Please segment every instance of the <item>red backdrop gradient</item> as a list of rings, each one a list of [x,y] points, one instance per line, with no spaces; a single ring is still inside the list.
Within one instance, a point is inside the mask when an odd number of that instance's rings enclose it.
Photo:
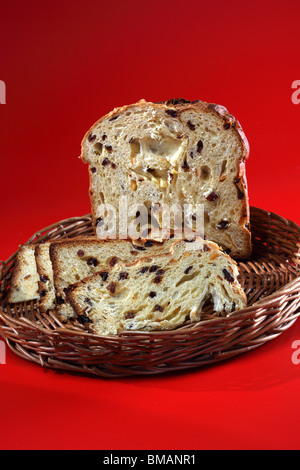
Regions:
[[[90,126],[101,116],[116,106],[132,103],[142,98],[158,101],[174,97],[196,98],[225,105],[240,121],[249,140],[251,149],[247,172],[251,204],[280,214],[299,223],[299,140],[300,106],[292,103],[292,83],[300,78],[299,61],[300,30],[299,26],[300,4],[298,0],[248,1],[189,1],[168,0],[136,1],[17,1],[0,3],[0,79],[6,83],[6,104],[0,106],[1,209],[0,258],[5,259],[36,231],[58,220],[89,212],[88,170],[79,159],[81,139]],[[291,363],[292,342],[300,337],[300,327],[298,322],[278,339],[250,353],[212,368],[165,377],[106,381],[48,372],[7,352],[7,365],[0,365],[0,389],[1,409],[0,448],[196,449],[209,448],[299,448],[299,367]]]

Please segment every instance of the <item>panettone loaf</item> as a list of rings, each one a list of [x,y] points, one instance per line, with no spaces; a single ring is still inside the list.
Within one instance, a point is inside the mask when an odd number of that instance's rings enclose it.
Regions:
[[[124,208],[119,209],[120,200],[126,199],[129,210],[140,205],[146,207],[149,214],[155,204],[180,207],[184,210],[184,205],[189,205],[185,215],[193,229],[198,205],[204,207],[204,232],[207,238],[215,242],[234,258],[249,258],[251,251],[251,237],[249,227],[249,208],[245,170],[245,161],[248,157],[249,147],[246,137],[238,121],[222,106],[206,103],[198,100],[193,102],[181,99],[158,103],[147,102],[143,99],[137,103],[115,109],[95,123],[83,138],[81,158],[89,164],[91,205],[95,229],[105,225],[105,217],[97,211],[104,204],[114,207],[119,220]],[[152,211],[153,219],[158,226],[162,226],[162,215],[155,217]],[[133,222],[136,216],[136,209],[128,216],[128,223]],[[170,217],[170,228],[176,228],[172,217]]]

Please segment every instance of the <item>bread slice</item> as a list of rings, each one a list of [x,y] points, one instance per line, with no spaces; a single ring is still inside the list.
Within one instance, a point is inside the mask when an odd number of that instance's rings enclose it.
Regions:
[[[10,303],[27,302],[25,301],[37,300],[40,298],[38,290],[38,276],[35,258],[35,245],[30,244],[28,245],[24,245],[19,248],[9,290],[7,300]]]
[[[134,223],[138,207],[145,207],[149,217],[155,204],[159,204],[162,209],[157,216],[152,212],[152,219],[159,227],[163,226],[162,215],[165,207],[180,207],[182,218],[195,230],[197,207],[204,207],[204,228],[207,239],[214,241],[236,259],[249,257],[251,253],[251,236],[249,228],[249,207],[245,167],[245,161],[249,154],[249,143],[238,121],[222,106],[203,102],[198,100],[192,102],[180,99],[159,103],[146,102],[142,100],[134,104],[115,109],[103,117],[92,126],[83,139],[81,157],[83,161],[89,164],[91,206],[95,230],[108,223],[99,208],[105,204],[115,207],[117,222],[124,211],[124,207],[119,208],[119,202],[126,199],[129,211],[128,223]],[[171,213],[170,228],[177,228]],[[184,204],[188,208],[184,215]]]
[[[204,304],[208,299],[212,300],[216,312],[222,313],[244,308],[246,304],[246,297],[238,281],[238,271],[236,263],[227,255],[220,251],[218,246],[213,243],[205,242],[201,239],[195,239],[190,244],[183,240],[174,242],[169,254],[141,258],[134,263],[128,264],[121,263],[108,270],[100,272],[69,287],[67,291],[67,297],[77,314],[83,321],[90,322],[89,326],[98,335],[113,335],[125,330],[171,330],[183,324],[186,320],[197,321],[201,320],[201,311]]]
[[[114,239],[101,240],[96,237],[79,237],[77,238],[51,243],[50,248],[50,257],[53,268],[53,275],[56,298],[56,308],[61,317],[66,320],[74,317],[74,311],[66,297],[66,290],[70,284],[73,284],[84,278],[113,265],[120,261],[127,262],[132,262],[144,255],[150,253],[161,253],[168,252],[173,242],[172,240],[167,240],[161,243],[148,241],[142,242],[127,240],[112,240]]]
[[[37,244],[35,248],[35,253],[36,263],[38,275],[38,287],[40,298],[40,306],[41,311],[45,311],[50,310],[55,308],[55,294],[53,278],[53,273],[52,264],[50,259],[50,255],[49,251],[50,247],[50,243]]]

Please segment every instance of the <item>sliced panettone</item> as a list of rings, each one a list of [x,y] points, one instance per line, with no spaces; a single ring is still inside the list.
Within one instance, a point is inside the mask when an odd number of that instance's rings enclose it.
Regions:
[[[35,255],[38,275],[39,277],[38,281],[40,300],[40,304],[39,306],[42,311],[46,311],[55,308],[55,292],[53,280],[53,273],[52,264],[50,259],[50,255],[49,251],[50,247],[50,243],[45,243],[36,245],[35,251]]]
[[[198,239],[176,241],[168,254],[156,255],[149,257],[141,258],[134,263],[128,264],[120,263],[111,268],[106,269],[75,284],[67,289],[67,297],[79,318],[86,322],[94,333],[101,335],[113,335],[125,330],[170,330],[180,326],[187,320],[194,322],[201,320],[201,311],[205,302],[209,300],[213,302],[215,311],[221,313],[231,312],[235,310],[242,309],[246,306],[246,296],[238,281],[238,271],[236,263],[229,256],[222,252],[216,244]]]
[[[162,212],[155,213],[152,208],[159,204],[164,212],[164,207],[181,207],[183,222],[196,230],[196,216],[199,207],[203,207],[204,231],[206,238],[215,242],[234,258],[249,258],[251,251],[251,237],[249,227],[249,208],[245,167],[245,161],[249,153],[249,144],[239,123],[223,106],[197,101],[178,99],[160,103],[153,103],[142,100],[137,103],[115,109],[93,125],[83,139],[81,158],[89,164],[91,205],[95,230],[104,228],[107,223],[104,205],[115,208],[118,223],[125,210],[123,202],[120,207],[120,201],[126,201],[128,212],[128,224],[133,223],[139,206],[145,207],[149,215],[159,228],[164,225]],[[178,228],[171,215],[169,224],[171,229]]]
[[[24,245],[19,248],[15,265],[12,276],[11,283],[7,298],[8,303],[14,303],[30,301],[39,299],[38,284],[38,275],[35,257],[35,245],[29,245]]]
[[[173,242],[171,239],[160,243],[147,240],[143,242],[127,240],[112,240],[114,239],[101,240],[96,237],[80,237],[76,238],[55,242],[50,245],[50,257],[53,268],[53,274],[56,297],[56,305],[57,311],[63,319],[74,318],[74,311],[66,296],[66,290],[70,284],[73,284],[84,278],[102,270],[107,267],[111,267],[120,261],[127,262],[133,262],[143,255],[168,252]]]

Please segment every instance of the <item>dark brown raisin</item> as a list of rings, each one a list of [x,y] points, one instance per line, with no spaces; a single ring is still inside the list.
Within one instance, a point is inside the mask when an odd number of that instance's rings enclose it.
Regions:
[[[107,158],[104,158],[103,162],[102,160],[102,165],[105,166],[107,166],[110,162],[111,161]]]
[[[155,284],[159,284],[161,282],[162,278],[162,277],[158,275],[158,276],[155,277],[153,281]]]
[[[135,317],[135,312],[131,311],[127,313],[126,312],[125,319],[131,319]]]
[[[40,277],[41,282],[43,282],[44,283],[48,281],[50,279],[47,277],[48,276],[42,275]]]
[[[92,134],[90,134],[88,138],[89,142],[94,142],[96,138],[96,135]]]
[[[149,293],[149,297],[152,298],[156,297],[157,295],[158,294],[154,291],[152,291]]]
[[[42,297],[45,297],[47,293],[47,292],[44,288],[40,293],[41,298]]]
[[[226,122],[225,124],[224,122],[223,128],[226,130],[228,130],[231,126],[230,122]]]
[[[144,245],[146,247],[152,247],[153,246],[153,242],[151,240],[147,240]]]
[[[229,221],[223,220],[224,221],[220,221],[217,225],[217,228],[221,230],[226,229],[227,229],[229,225]]]
[[[79,250],[77,253],[78,257],[83,257],[84,255],[84,251],[83,250]]]
[[[119,273],[119,280],[124,280],[128,278],[129,274],[128,272],[124,271],[123,271]]]
[[[158,270],[156,269],[160,268],[156,265],[152,265],[149,270],[150,273],[152,273],[156,271]]]
[[[93,305],[93,304],[90,298],[86,298],[85,297],[84,302],[91,306]]]
[[[223,271],[224,276],[227,281],[231,283],[234,282],[234,278],[228,270],[224,268]]]
[[[139,273],[143,274],[149,270],[149,267],[147,266],[145,266],[141,268],[139,272]]]
[[[112,146],[110,145],[105,145],[106,150],[111,153],[112,151]]]
[[[193,267],[194,266],[190,266],[187,268],[186,269],[184,272],[186,274],[188,274],[191,270]]]
[[[156,310],[154,311],[158,311],[162,312],[163,311],[163,307],[161,307],[161,306],[157,304],[158,305],[155,305],[154,309]]]
[[[188,171],[190,170],[190,166],[188,164],[186,160],[185,160],[182,166],[182,168],[184,171]]]
[[[85,315],[78,315],[77,317],[78,321],[82,324],[90,323],[93,321],[91,320]]]
[[[87,263],[89,266],[96,267],[98,264],[98,260],[95,258],[91,258],[93,257],[89,258],[87,261]]]
[[[93,167],[89,170],[93,173],[95,173],[97,171],[95,167]]]
[[[109,264],[110,264],[110,267],[116,266],[114,265],[117,263],[118,259],[117,257],[112,257]]]
[[[195,126],[190,120],[188,121],[187,122],[187,126],[188,126],[190,130],[194,131],[195,130]]]
[[[167,114],[172,117],[174,118],[177,117],[177,112],[176,110],[168,109],[167,111],[166,109],[166,114]]]
[[[56,303],[59,305],[61,305],[65,303],[64,299],[60,296],[57,296],[56,299]]]
[[[156,275],[158,276],[162,276],[165,272],[163,269],[159,269],[156,271]]]
[[[244,198],[245,196],[244,192],[238,187],[237,186],[238,194],[238,199],[240,200]]]
[[[219,194],[213,191],[207,196],[206,195],[206,200],[210,202],[212,202],[216,200],[220,197]]]
[[[116,286],[115,288],[115,283],[113,282],[111,282],[108,286],[109,291],[113,294],[114,292],[115,294]]]
[[[118,166],[114,163],[111,163],[111,167],[114,169]]]
[[[197,144],[197,152],[200,153],[201,153],[201,152],[203,149],[203,144],[202,140],[199,140]]]
[[[106,271],[104,271],[100,273],[100,275],[103,281],[105,282],[107,279],[109,275],[110,274]]]
[[[103,134],[102,137],[102,141],[105,141],[107,139],[107,135],[105,134]]]
[[[166,106],[170,106],[183,105],[189,103],[193,103],[192,101],[184,99],[185,98],[172,98],[165,102]],[[159,102],[162,104],[164,104],[164,102]]]

